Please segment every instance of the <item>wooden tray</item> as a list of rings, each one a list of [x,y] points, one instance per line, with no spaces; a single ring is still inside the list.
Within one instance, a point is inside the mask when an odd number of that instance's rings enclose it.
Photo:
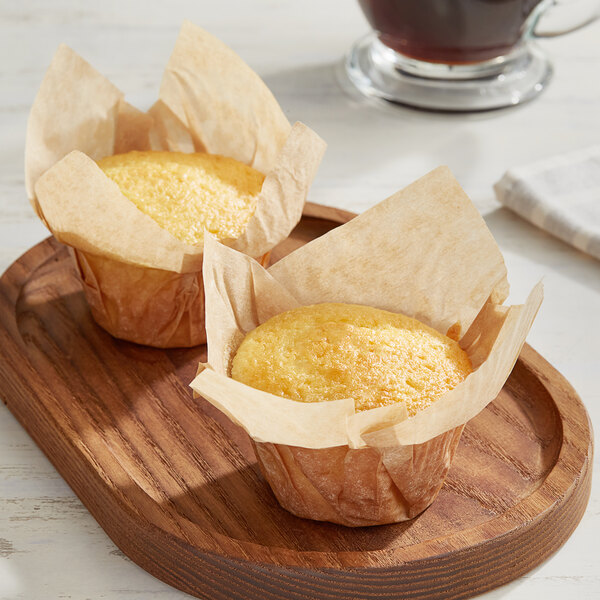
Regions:
[[[173,586],[201,598],[311,599],[362,598],[465,598],[508,582],[542,562],[569,537],[583,514],[590,493],[592,444],[591,429],[585,408],[567,381],[527,345],[499,397],[467,425],[446,483],[433,506],[416,519],[402,524],[355,529],[298,519],[280,508],[259,472],[247,435],[205,401],[193,399],[188,384],[199,360],[205,360],[205,347],[160,351],[112,339],[92,321],[66,248],[49,238],[18,259],[0,279],[0,396],[119,548],[144,569]],[[308,204],[302,221],[291,237],[274,251],[274,260],[352,217],[348,212]]]

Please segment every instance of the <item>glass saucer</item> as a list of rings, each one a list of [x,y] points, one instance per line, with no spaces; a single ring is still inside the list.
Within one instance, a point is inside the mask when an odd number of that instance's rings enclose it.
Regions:
[[[354,44],[344,63],[347,75],[356,88],[366,96],[379,98],[394,103],[430,110],[458,112],[484,111],[517,105],[532,99],[545,89],[553,73],[552,66],[544,52],[530,39],[522,42],[508,55],[480,63],[453,65],[425,62],[407,57],[386,46],[379,40],[376,32],[370,32]]]

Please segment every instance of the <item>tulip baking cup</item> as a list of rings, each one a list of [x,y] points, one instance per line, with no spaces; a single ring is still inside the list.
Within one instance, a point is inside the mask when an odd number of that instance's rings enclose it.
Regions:
[[[94,319],[113,336],[157,347],[193,346],[205,341],[204,296],[201,274],[204,245],[190,245],[178,240],[130,202],[94,162],[103,157],[135,150],[159,150],[218,154],[236,159],[265,174],[256,210],[242,235],[235,239],[222,240],[229,246],[267,263],[270,250],[287,237],[300,218],[308,190],[322,157],[325,143],[301,122],[291,127],[267,86],[230,48],[192,23],[185,22],[163,76],[159,98],[146,114],[126,103],[121,92],[68,47],[60,46],[45,76],[29,116],[26,150],[26,185],[31,204],[58,241],[70,245]]]
[[[251,258],[208,238],[205,243],[204,279],[207,313],[208,363],[201,365],[191,388],[243,428],[253,440],[259,466],[281,505],[298,516],[353,526],[376,525],[413,519],[433,502],[443,484],[465,424],[497,396],[510,373],[542,301],[542,284],[535,285],[524,305],[503,306],[508,290],[504,260],[484,221],[447,168],[441,167],[344,225],[298,249],[266,270]],[[462,383],[410,418],[402,402],[356,413],[353,399],[308,403],[294,401],[254,389],[230,378],[231,360],[246,334],[273,316],[295,307],[326,302],[338,302],[365,305],[414,317],[444,334],[450,331],[470,357],[474,370]]]

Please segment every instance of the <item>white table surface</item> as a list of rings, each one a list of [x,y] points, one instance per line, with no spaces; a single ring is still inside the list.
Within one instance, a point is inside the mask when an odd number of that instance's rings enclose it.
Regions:
[[[555,76],[549,88],[536,101],[517,108],[474,116],[435,115],[406,109],[378,108],[347,95],[336,79],[336,66],[354,39],[369,29],[354,0],[292,0],[152,1],[0,0],[0,271],[48,234],[27,204],[24,186],[23,157],[27,114],[46,67],[60,41],[70,45],[121,88],[134,105],[146,109],[155,100],[161,75],[182,20],[188,18],[227,42],[266,80],[291,121],[303,120],[327,140],[329,148],[308,199],[361,212],[440,164],[448,164],[478,207],[504,253],[512,286],[511,301],[520,302],[535,282],[543,277],[546,297],[528,342],[567,377],[584,401],[596,426],[600,431],[600,393],[598,370],[600,358],[600,263],[529,225],[495,203],[491,186],[509,167],[600,141],[600,26],[598,22],[563,37],[546,39],[541,43],[554,60]],[[187,596],[152,577],[125,557],[113,544],[2,403],[0,406],[0,596],[3,600],[56,598],[128,600],[132,598],[179,599]],[[488,600],[600,598],[600,487],[595,484],[588,510],[575,533],[553,557],[519,580],[482,596]]]

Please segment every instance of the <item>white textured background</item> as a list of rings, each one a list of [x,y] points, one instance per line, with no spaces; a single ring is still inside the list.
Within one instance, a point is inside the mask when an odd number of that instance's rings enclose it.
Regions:
[[[513,292],[510,300],[521,301],[534,282],[544,276],[546,299],[528,341],[570,380],[585,402],[600,431],[600,263],[535,229],[496,204],[491,186],[508,167],[599,142],[600,131],[600,22],[565,36],[541,42],[555,63],[555,78],[542,97],[525,106],[477,116],[443,116],[402,109],[378,109],[346,94],[336,79],[336,68],[352,41],[368,29],[354,0],[291,0],[151,1],[0,0],[0,271],[47,234],[26,202],[23,177],[23,155],[27,113],[42,77],[59,42],[66,42],[120,87],[135,106],[146,109],[156,98],[160,77],[182,20],[188,18],[227,42],[266,80],[291,120],[304,120],[330,144],[309,200],[360,212],[438,165],[447,163],[480,209],[506,256]],[[145,573],[119,552],[7,410],[0,403],[0,596],[2,600],[177,598],[187,597]],[[597,484],[581,526],[560,551],[539,568],[515,582],[481,597],[490,600],[600,598],[598,538],[600,534],[600,492]]]

